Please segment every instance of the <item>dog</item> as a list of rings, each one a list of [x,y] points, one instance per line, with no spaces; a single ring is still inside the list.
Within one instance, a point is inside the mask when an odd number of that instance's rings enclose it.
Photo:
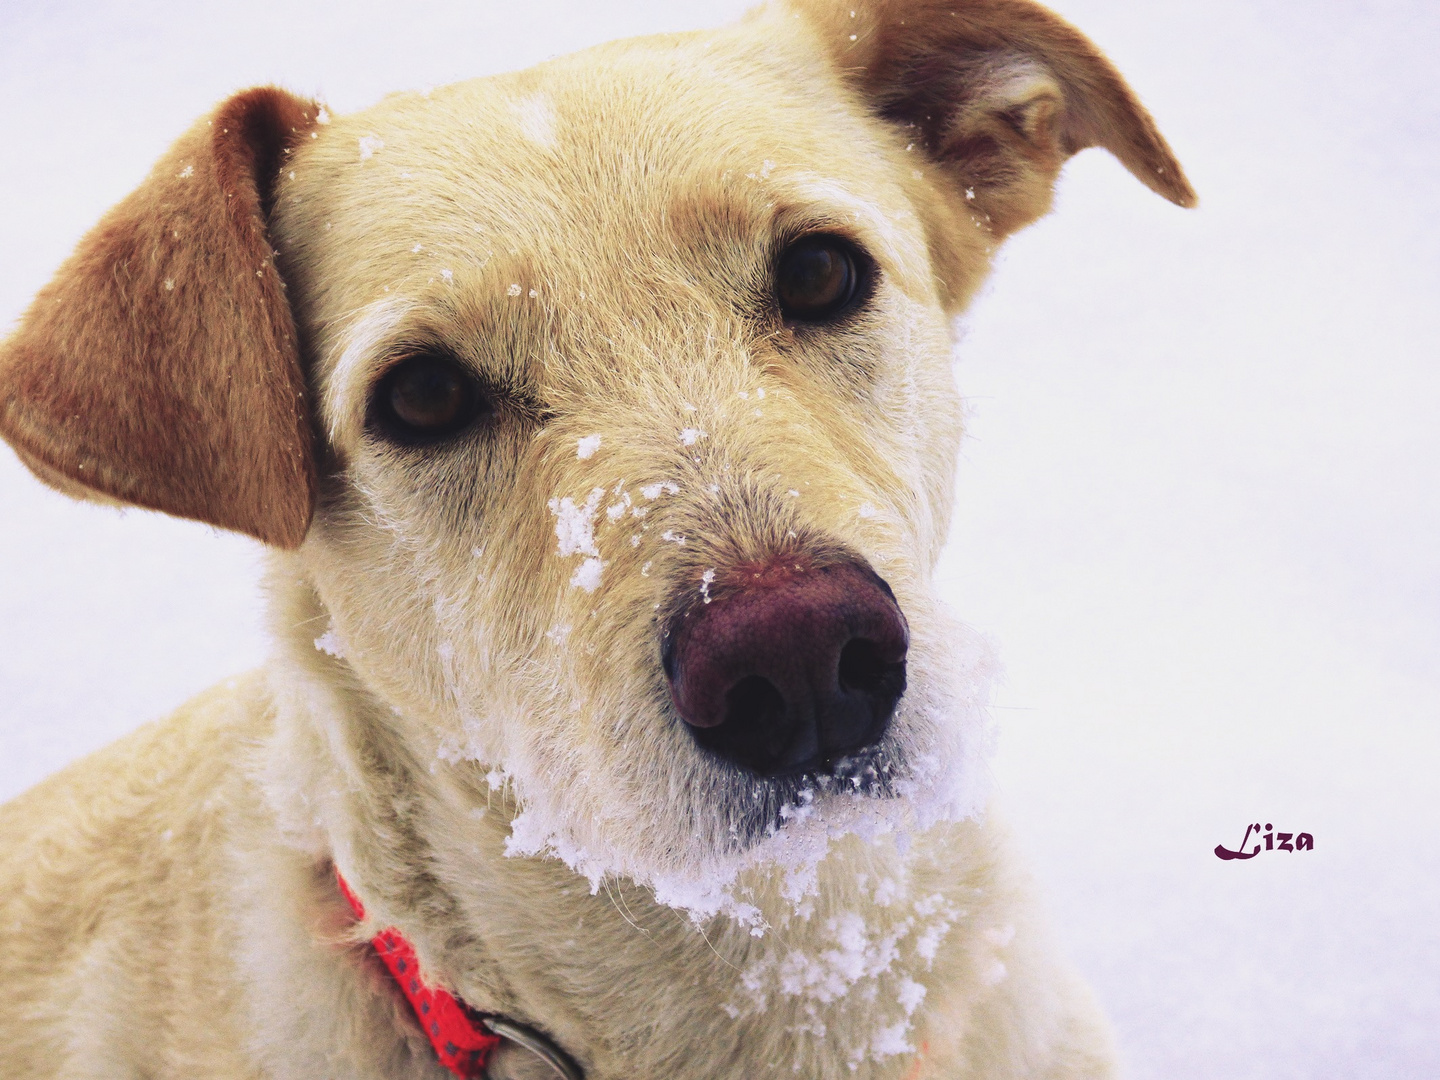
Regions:
[[[778,0],[723,29],[614,43],[512,74],[389,98],[350,117],[268,86],[234,95],[183,135],[144,182],[85,238],[0,349],[0,432],[37,477],[72,495],[158,510],[248,534],[266,543],[274,657],[0,808],[0,1051],[7,1077],[257,1077],[730,1080],[764,1075],[901,1079],[1112,1076],[1113,1040],[1088,990],[1057,955],[985,793],[985,650],[944,614],[930,583],[951,515],[961,409],[950,371],[952,329],[1005,238],[1047,211],[1058,170],[1080,148],[1103,146],[1146,186],[1182,207],[1195,201],[1181,168],[1132,90],[1088,39],[1032,0]]]

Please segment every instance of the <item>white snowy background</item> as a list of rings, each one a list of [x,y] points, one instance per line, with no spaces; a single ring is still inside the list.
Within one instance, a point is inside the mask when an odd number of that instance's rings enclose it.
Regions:
[[[1130,1075],[1138,1079],[1440,1077],[1440,371],[1440,88],[1440,5],[1431,0],[1065,0],[1055,5],[1106,49],[1154,112],[1203,198],[1200,210],[1185,213],[1152,196],[1100,151],[1085,152],[1065,170],[1053,216],[1011,242],[990,285],[964,322],[957,378],[971,405],[954,541],[944,561],[944,589],[965,619],[994,637],[1006,666],[997,772],[1005,804],[1067,946],[1117,1025]],[[266,0],[219,6],[148,0],[0,4],[0,326],[9,325],[90,224],[137,183],[173,137],[230,90],[272,80],[350,111],[389,92],[513,68],[617,36],[718,24],[742,10],[737,2],[336,3]],[[197,525],[73,504],[33,482],[8,450],[0,450],[0,797],[8,797],[225,675],[262,661],[256,545]],[[1315,851],[1221,863],[1212,848],[1237,845],[1247,821],[1315,834]]]

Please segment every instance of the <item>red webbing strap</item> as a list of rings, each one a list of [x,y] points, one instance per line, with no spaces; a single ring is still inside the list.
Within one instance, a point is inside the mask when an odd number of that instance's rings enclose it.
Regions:
[[[372,940],[372,945],[409,1002],[420,1025],[429,1039],[441,1063],[457,1076],[469,1080],[481,1077],[490,1054],[500,1043],[500,1038],[482,1027],[476,1013],[445,990],[428,986],[421,978],[413,946],[397,929],[390,928],[381,931]],[[336,869],[338,885],[358,920],[364,920],[364,907]]]

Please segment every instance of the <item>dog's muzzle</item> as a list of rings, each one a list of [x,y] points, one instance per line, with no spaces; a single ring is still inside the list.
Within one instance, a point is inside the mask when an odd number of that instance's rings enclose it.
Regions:
[[[821,566],[793,556],[729,570],[722,580],[708,581],[700,601],[689,603],[670,625],[662,655],[675,707],[699,745],[764,777],[831,771],[840,762],[875,745],[883,736],[906,685],[907,623],[890,587],[865,561],[852,558]]]

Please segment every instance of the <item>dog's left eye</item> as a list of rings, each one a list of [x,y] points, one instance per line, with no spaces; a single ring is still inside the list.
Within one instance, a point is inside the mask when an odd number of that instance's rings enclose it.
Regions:
[[[407,357],[389,370],[377,385],[372,400],[372,420],[390,437],[399,441],[433,441],[456,434],[472,424],[488,410],[487,400],[476,378],[459,362],[440,352],[426,352]]]
[[[775,271],[775,293],[781,313],[786,319],[808,322],[822,322],[836,319],[848,312],[861,297],[866,278],[866,261],[849,240],[830,234],[813,234],[794,241],[780,254]]]

